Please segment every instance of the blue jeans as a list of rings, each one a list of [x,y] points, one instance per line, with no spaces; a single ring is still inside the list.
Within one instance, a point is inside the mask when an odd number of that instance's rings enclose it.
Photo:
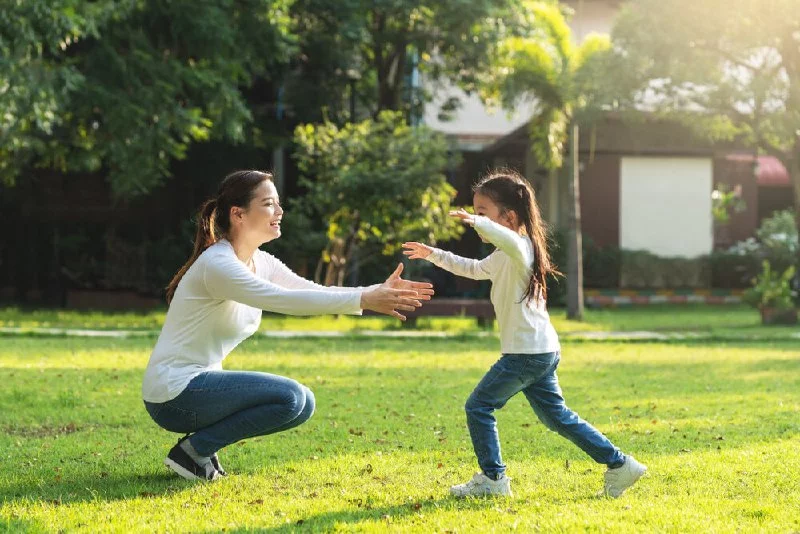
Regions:
[[[485,474],[495,480],[505,473],[494,411],[503,407],[509,399],[518,393],[523,392],[538,418],[550,429],[573,442],[596,462],[614,467],[624,464],[625,456],[606,437],[566,406],[556,373],[561,354],[556,352],[539,354],[504,354],[490,369],[475,388],[465,405],[468,426],[478,463]]]
[[[210,456],[223,447],[247,438],[280,432],[302,424],[312,416],[315,408],[315,398],[309,388],[291,379],[261,372],[219,371],[209,371],[196,376],[178,396],[164,403],[152,403],[145,401],[146,409],[157,424],[167,430],[180,433],[193,433],[189,439],[197,453],[204,456]]]

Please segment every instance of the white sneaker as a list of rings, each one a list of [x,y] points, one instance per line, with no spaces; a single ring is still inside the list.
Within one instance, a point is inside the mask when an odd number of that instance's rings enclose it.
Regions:
[[[609,468],[604,475],[604,495],[614,498],[618,498],[620,496],[640,478],[647,472],[647,467],[637,461],[631,456],[627,456],[625,462],[622,466],[613,469]]]
[[[471,480],[463,484],[455,485],[450,488],[450,493],[455,496],[459,497],[476,496],[512,496],[510,485],[510,478],[504,474],[499,480],[493,480],[482,473],[476,473]]]

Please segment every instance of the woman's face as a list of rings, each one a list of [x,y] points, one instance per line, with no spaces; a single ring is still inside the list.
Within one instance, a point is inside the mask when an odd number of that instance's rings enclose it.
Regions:
[[[280,224],[283,212],[279,202],[278,192],[273,182],[265,179],[255,190],[247,209],[241,212],[241,230],[245,235],[252,236],[254,241],[257,240],[264,244],[281,236]]]

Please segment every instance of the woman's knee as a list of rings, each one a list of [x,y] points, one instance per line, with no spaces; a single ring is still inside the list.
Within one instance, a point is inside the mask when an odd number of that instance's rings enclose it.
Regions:
[[[304,400],[303,407],[298,417],[302,422],[306,421],[311,418],[315,411],[316,402],[315,401],[315,397],[313,393],[310,389],[306,387],[301,385],[304,395]]]
[[[292,418],[299,416],[304,410],[306,403],[307,393],[306,395],[307,388],[295,380],[290,380],[284,392],[285,398],[284,402]]]
[[[315,397],[312,391],[306,386],[292,379],[291,386],[287,391],[288,399],[289,397],[288,403],[298,415],[309,411],[313,413],[315,406]]]
[[[287,430],[303,424],[313,415],[315,408],[315,399],[314,395],[309,388],[301,385],[296,392],[296,402],[295,406],[296,410],[290,413],[285,426],[282,430]]]

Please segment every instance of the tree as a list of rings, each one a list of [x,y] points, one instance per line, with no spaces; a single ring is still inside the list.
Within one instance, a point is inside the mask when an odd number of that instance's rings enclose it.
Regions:
[[[408,126],[400,112],[383,112],[374,120],[370,119],[340,127],[330,122],[320,125],[301,125],[296,129],[295,140],[299,148],[295,156],[309,192],[303,200],[303,205],[312,207],[313,213],[326,221],[328,242],[317,270],[316,279],[328,285],[341,285],[354,254],[358,248],[373,248],[386,257],[394,255],[404,241],[415,240],[433,243],[460,235],[462,228],[448,214],[455,191],[447,182],[441,170],[447,167],[447,143],[442,137],[426,127]]]
[[[521,0],[461,0],[446,2],[435,0],[339,0],[296,0],[292,10],[301,51],[288,84],[293,95],[309,95],[332,112],[328,119],[345,121],[349,114],[341,97],[354,89],[359,106],[374,117],[383,110],[403,111],[410,117],[419,112],[433,85],[442,79],[468,90],[475,90],[478,76],[491,66],[491,58],[495,45],[505,37],[525,33],[529,19],[523,15]],[[415,84],[412,78],[415,69],[426,81],[425,85]],[[317,91],[320,85],[329,88],[327,104],[323,103],[325,94]],[[298,109],[306,100],[296,99],[293,108]]]
[[[593,60],[609,47],[608,38],[597,35],[589,36],[579,47],[573,46],[564,8],[545,2],[526,2],[525,6],[530,18],[530,32],[525,36],[508,38],[500,44],[495,60],[495,66],[483,77],[481,85],[483,97],[490,102],[499,102],[505,109],[513,109],[521,99],[532,99],[536,104],[529,131],[531,149],[542,167],[557,172],[561,170],[567,153],[571,155],[568,161],[569,172],[564,178],[568,180],[570,195],[570,210],[567,277],[568,291],[568,318],[581,319],[583,311],[582,278],[582,244],[577,157],[578,149],[578,124],[581,116],[590,117],[589,113],[596,66]],[[573,144],[568,152],[568,142]]]
[[[168,176],[172,160],[183,158],[190,143],[215,138],[239,143],[254,134],[249,128],[253,115],[241,90],[286,63],[293,48],[287,11],[289,0],[221,0],[214,2],[147,0],[11,0],[0,15],[0,163],[0,178],[7,184],[13,183],[22,170],[45,166],[60,171],[104,171],[117,197],[129,197],[147,192]]]
[[[640,0],[624,7],[613,31],[614,53],[609,59],[609,67],[615,74],[615,83],[609,99],[622,109],[645,111],[661,116],[682,121],[710,140],[735,140],[778,158],[790,172],[794,186],[798,225],[800,221],[800,65],[800,0],[773,0],[766,2],[747,0],[706,0],[701,2],[686,0]]]
[[[374,116],[383,109],[403,110],[410,115],[428,96],[410,81],[414,63],[431,82],[444,78],[473,89],[476,76],[487,67],[491,49],[502,36],[519,33],[526,19],[518,15],[519,0],[436,2],[427,1],[229,0],[198,2],[187,0],[8,0],[0,15],[0,180],[12,185],[22,172],[45,167],[59,172],[90,171],[107,177],[117,198],[142,195],[165,180],[175,159],[185,158],[189,145],[211,139],[267,147],[291,133],[294,123],[349,119],[341,101],[350,93]]]

